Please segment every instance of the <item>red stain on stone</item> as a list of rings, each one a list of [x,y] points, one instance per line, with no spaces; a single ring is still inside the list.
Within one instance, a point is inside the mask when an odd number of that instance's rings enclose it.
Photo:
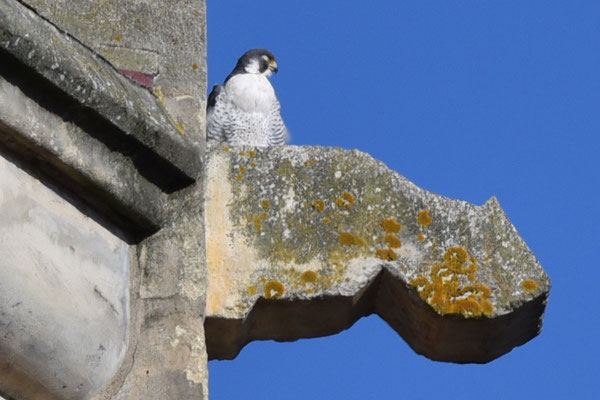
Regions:
[[[149,88],[151,88],[154,84],[155,75],[150,74],[138,71],[133,71],[122,69],[117,69],[120,73],[134,80],[143,86]]]

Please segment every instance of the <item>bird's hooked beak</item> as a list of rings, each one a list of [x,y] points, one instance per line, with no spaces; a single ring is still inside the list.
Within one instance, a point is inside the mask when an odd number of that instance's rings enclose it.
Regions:
[[[278,66],[275,60],[270,60],[269,63],[269,70],[273,73],[277,73],[278,71]]]

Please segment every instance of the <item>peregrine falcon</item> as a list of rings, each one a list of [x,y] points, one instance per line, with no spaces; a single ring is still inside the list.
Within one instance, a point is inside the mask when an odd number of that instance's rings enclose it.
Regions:
[[[287,130],[280,114],[280,105],[273,87],[267,78],[278,71],[278,67],[274,55],[266,49],[251,49],[242,55],[234,69],[227,77],[223,85],[215,85],[208,98],[207,105],[207,138],[225,142],[232,145],[267,146],[283,145],[288,135]]]

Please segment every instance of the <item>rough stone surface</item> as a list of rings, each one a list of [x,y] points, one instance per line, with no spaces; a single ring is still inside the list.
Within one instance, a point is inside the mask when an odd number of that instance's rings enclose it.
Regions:
[[[0,11],[0,48],[3,59],[20,63],[42,77],[49,85],[58,88],[81,107],[98,116],[110,126],[118,128],[104,133],[106,141],[115,140],[118,135],[123,136],[118,140],[140,142],[137,146],[132,144],[128,147],[145,148],[145,158],[153,158],[157,168],[153,172],[160,175],[162,168],[170,171],[173,181],[182,180],[169,190],[175,190],[190,184],[198,175],[200,167],[198,136],[187,138],[179,123],[166,112],[159,99],[143,88],[118,73],[115,68],[72,36],[65,33],[16,0],[2,0]],[[65,2],[63,10],[70,12],[85,6],[69,7]]]
[[[103,56],[119,69],[139,72],[154,76],[154,91],[166,108],[180,130],[193,141],[204,142],[204,117],[206,89],[206,45],[205,2],[198,0],[178,0],[166,6],[164,2],[145,0],[130,1],[108,0],[77,2],[70,0],[26,0],[36,11],[73,35]]]
[[[169,222],[161,231],[137,245],[137,258],[140,266],[132,272],[132,321],[134,333],[129,345],[129,352],[125,361],[111,383],[95,400],[122,399],[208,399],[206,356],[203,327],[206,290],[203,218],[201,184],[184,190],[173,200]]]
[[[98,229],[108,228],[106,234],[128,250],[127,276],[111,276],[101,267],[89,273],[88,264],[101,262],[112,254],[106,248],[100,256],[87,250],[97,246],[78,219],[70,214],[57,215],[52,228],[42,219],[31,220],[29,215],[12,216],[41,237],[46,233],[54,247],[50,253],[39,254],[46,249],[46,242],[22,242],[21,263],[13,256],[0,260],[0,333],[16,332],[14,321],[26,320],[31,326],[26,347],[14,334],[0,335],[0,393],[7,398],[26,399],[202,399],[207,398],[207,372],[203,322],[206,290],[201,163],[204,140],[204,117],[206,85],[205,48],[205,6],[202,0],[182,0],[169,7],[160,2],[74,1],[28,1],[0,0],[0,149],[1,161],[38,184],[31,197],[55,196],[51,207],[64,207]],[[102,318],[103,307],[125,286],[127,312],[115,307],[127,323],[126,333],[115,340],[112,323]],[[21,315],[16,293],[26,300],[39,301],[30,317]],[[34,337],[36,312],[45,313],[38,321],[48,321],[51,329]],[[70,261],[74,254],[90,258],[74,265],[54,265],[58,256]],[[86,341],[103,343],[103,354],[89,353]],[[49,289],[31,295],[29,285],[36,284],[60,291],[57,295]],[[52,357],[47,356],[47,336],[56,336]],[[77,320],[86,315],[93,320],[86,332]],[[150,91],[116,71],[143,80]],[[72,321],[74,340],[65,344],[71,328],[65,321]],[[0,257],[11,252],[0,239]],[[82,279],[61,282],[62,277],[73,275]],[[107,260],[112,268],[120,268],[119,260]],[[33,277],[26,281],[18,280],[20,275]],[[83,231],[71,232],[75,225]]]
[[[88,398],[106,385],[117,370],[126,353],[129,322],[129,280],[130,250],[129,246],[83,214],[52,191],[11,163],[0,157],[0,339],[0,391],[18,399],[50,398],[73,399]]]
[[[348,327],[362,316],[376,312],[406,339],[414,350],[432,359],[457,362],[488,362],[539,334],[550,280],[493,197],[481,207],[449,199],[421,189],[364,153],[330,148],[288,146],[275,149],[232,149],[217,144],[208,155],[205,206],[207,245],[208,287],[206,331],[209,358],[233,358],[247,342],[257,339],[289,340],[335,333]]]

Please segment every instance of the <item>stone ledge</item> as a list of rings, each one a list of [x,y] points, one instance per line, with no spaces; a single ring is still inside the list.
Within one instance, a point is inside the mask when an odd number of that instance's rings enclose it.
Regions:
[[[0,79],[0,152],[16,164],[54,189],[82,211],[128,242],[136,242],[157,231],[163,222],[163,207],[168,197],[158,188],[137,173],[130,160],[118,152],[114,152],[93,138],[77,124],[66,122],[59,116],[48,111],[22,92],[20,88],[3,79],[4,75]]]
[[[66,95],[65,100],[72,102],[68,106],[77,110],[77,114],[82,114],[106,127],[99,139],[116,151],[120,151],[132,160],[141,173],[165,192],[172,192],[188,185],[196,179],[201,167],[199,145],[192,142],[180,134],[169,116],[152,94],[119,74],[109,63],[17,1],[13,0],[4,0],[0,9],[0,46],[3,63],[12,58],[23,71],[41,77],[47,84],[48,92]],[[61,109],[50,108],[54,112],[65,112]],[[34,88],[33,92],[40,92]]]
[[[422,190],[365,153],[329,148],[288,146],[274,149],[234,149],[218,144],[208,152],[205,209],[207,244],[208,289],[206,323],[207,350],[210,358],[233,358],[247,342],[257,339],[289,340],[332,334],[349,327],[361,316],[376,313],[401,335],[415,351],[435,360],[463,363],[489,362],[539,334],[550,285],[549,279],[493,197],[480,207]]]

